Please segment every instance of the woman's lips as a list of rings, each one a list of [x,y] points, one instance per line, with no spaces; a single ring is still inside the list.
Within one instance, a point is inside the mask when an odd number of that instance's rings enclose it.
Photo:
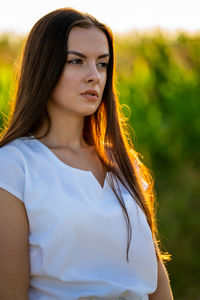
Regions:
[[[95,101],[99,98],[95,95],[87,94],[88,93],[84,94],[81,94],[81,96],[82,96],[88,100],[93,101]]]

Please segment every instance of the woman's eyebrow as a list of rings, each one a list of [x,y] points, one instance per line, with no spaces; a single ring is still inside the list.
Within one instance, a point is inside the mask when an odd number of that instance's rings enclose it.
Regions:
[[[74,54],[78,56],[83,58],[87,58],[87,56],[77,51],[71,50],[66,52],[68,53],[66,54]],[[106,54],[103,54],[97,57],[99,58],[97,59],[101,58],[108,57],[111,55],[108,53],[104,53]]]

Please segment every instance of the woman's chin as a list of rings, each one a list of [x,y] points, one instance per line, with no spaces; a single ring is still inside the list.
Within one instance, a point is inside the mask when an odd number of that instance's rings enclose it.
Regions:
[[[88,108],[82,111],[82,116],[89,116],[93,114],[97,111],[98,107],[93,108],[95,107],[91,108],[93,107],[89,108]]]

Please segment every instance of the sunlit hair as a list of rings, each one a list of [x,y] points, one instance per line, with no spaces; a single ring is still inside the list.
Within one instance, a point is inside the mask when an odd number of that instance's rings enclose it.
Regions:
[[[129,216],[120,190],[116,186],[116,177],[121,181],[141,208],[145,214],[153,235],[157,256],[164,258],[156,246],[157,242],[157,231],[155,219],[155,202],[153,188],[153,183],[150,173],[147,169],[141,162],[131,142],[127,128],[128,128],[120,108],[115,88],[114,77],[115,65],[113,41],[113,35],[111,30],[105,25],[96,20],[93,16],[79,12],[70,8],[65,8],[51,12],[40,19],[33,27],[26,41],[23,53],[15,100],[11,109],[8,121],[1,133],[0,143],[0,147],[19,137],[32,136],[41,126],[44,119],[48,121],[48,130],[43,136],[47,135],[51,127],[51,121],[46,108],[49,99],[61,75],[64,66],[66,62],[67,44],[69,33],[72,28],[76,26],[83,28],[89,28],[94,26],[104,32],[107,38],[109,46],[110,59],[107,70],[107,80],[100,106],[93,115],[85,117],[83,134],[86,142],[91,145],[94,145],[99,156],[109,172],[110,184],[120,204],[126,220],[127,228],[127,246],[126,257],[128,262],[128,255],[132,233]],[[143,179],[147,182],[148,188],[144,190]]]

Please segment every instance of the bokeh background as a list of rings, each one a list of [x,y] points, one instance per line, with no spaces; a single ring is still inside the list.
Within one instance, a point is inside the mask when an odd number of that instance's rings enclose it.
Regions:
[[[9,101],[13,101],[14,80],[17,67],[19,63],[20,52],[26,35],[37,20],[51,10],[67,6],[91,13],[112,28],[115,35],[116,63],[118,94],[123,111],[129,121],[130,126],[134,132],[133,136],[136,150],[143,155],[142,160],[152,171],[155,182],[157,201],[157,215],[162,247],[172,255],[172,260],[166,264],[168,270],[175,299],[180,300],[200,300],[200,294],[200,202],[200,57],[200,3],[194,0],[186,1],[126,1],[115,3],[115,1],[102,1],[98,3],[94,1],[51,1],[8,1],[1,5],[0,20],[0,126],[3,126],[9,107]]]

